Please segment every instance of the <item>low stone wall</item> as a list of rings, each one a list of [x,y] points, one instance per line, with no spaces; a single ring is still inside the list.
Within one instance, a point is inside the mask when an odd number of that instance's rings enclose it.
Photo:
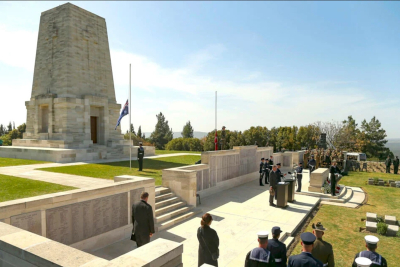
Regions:
[[[58,148],[46,147],[2,146],[0,148],[0,157],[8,158],[29,159],[61,163],[80,162],[114,158],[129,158],[129,146],[112,147],[100,146],[94,146],[91,148]],[[145,152],[145,156],[155,156],[155,147],[151,146],[144,146]],[[138,146],[134,146],[132,149],[132,157],[136,159]]]
[[[126,266],[137,267],[141,266],[168,267],[178,267],[182,266],[182,262],[183,244],[160,238],[143,246],[110,261],[103,259],[82,251],[38,235],[4,223],[0,223],[0,266],[20,267],[24,266],[29,267],[33,267],[37,266],[44,267],[64,266],[85,267],[117,267]]]
[[[259,178],[258,172],[261,157],[269,157],[274,152],[272,147],[243,146],[241,147],[234,147],[233,150],[213,151],[203,152],[201,160],[202,164],[186,166],[177,168],[166,169],[162,171],[162,176],[163,186],[170,188],[170,190],[180,197],[190,205],[196,206],[196,193],[202,197],[216,193]]]
[[[58,242],[76,248],[86,251],[93,251],[129,237],[132,229],[131,218],[131,207],[134,202],[140,201],[140,195],[144,190],[150,193],[149,204],[155,207],[155,183],[153,178],[132,177],[132,179],[110,185],[93,187],[88,189],[80,189],[34,197],[4,202],[0,203],[0,221]]]

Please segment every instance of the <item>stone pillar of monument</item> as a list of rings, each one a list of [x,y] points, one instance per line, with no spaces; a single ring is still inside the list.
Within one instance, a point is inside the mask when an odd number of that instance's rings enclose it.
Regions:
[[[124,141],[120,128],[114,129],[118,119],[121,105],[116,103],[116,99],[112,71],[108,37],[105,19],[72,4],[67,3],[41,13],[31,97],[26,103],[27,113],[26,132],[23,140],[13,140],[13,146],[28,146],[62,148],[87,148],[92,147],[94,143],[111,147],[130,144],[130,141]]]

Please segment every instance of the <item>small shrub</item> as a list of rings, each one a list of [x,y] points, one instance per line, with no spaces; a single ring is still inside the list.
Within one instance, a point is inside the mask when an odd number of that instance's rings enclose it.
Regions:
[[[387,229],[388,229],[388,225],[387,224],[382,222],[378,222],[377,225],[377,233],[381,235],[386,235]]]
[[[383,223],[384,221],[383,217],[381,216],[377,216],[377,223]]]
[[[399,230],[396,235],[398,237],[400,237],[400,230]]]
[[[374,180],[374,184],[377,185],[379,181],[379,178],[373,178]]]

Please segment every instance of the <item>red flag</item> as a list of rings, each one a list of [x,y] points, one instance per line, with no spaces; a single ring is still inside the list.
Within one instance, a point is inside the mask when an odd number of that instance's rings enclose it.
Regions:
[[[217,131],[215,131],[215,137],[214,141],[215,145],[215,149],[217,152],[218,148],[218,142]]]

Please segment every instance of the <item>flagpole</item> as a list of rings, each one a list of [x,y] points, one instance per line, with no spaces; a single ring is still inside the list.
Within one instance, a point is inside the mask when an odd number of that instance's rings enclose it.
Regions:
[[[131,101],[131,63],[129,66],[129,124],[130,140],[130,170],[131,168],[131,159],[132,141],[131,134],[132,136],[132,131],[130,127],[131,127],[131,106],[132,108]]]
[[[218,144],[217,129],[217,91],[215,91],[215,150],[218,150]]]

